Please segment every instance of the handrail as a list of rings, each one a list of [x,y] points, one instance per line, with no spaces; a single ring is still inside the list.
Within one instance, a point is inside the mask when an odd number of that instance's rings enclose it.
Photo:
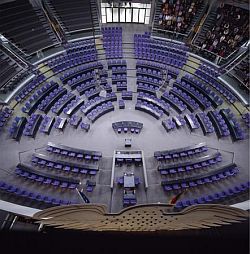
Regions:
[[[191,42],[192,45],[195,39],[196,40],[197,37],[200,31],[200,30],[203,26],[203,25],[205,22],[209,14],[212,7],[212,5],[210,5],[207,3],[208,6],[205,7],[208,8],[204,11],[203,16],[201,19],[201,21],[198,26],[198,29],[196,33]]]
[[[244,51],[243,51],[234,59],[233,60],[231,63],[227,64],[228,65],[224,67],[227,71],[227,73],[229,72],[237,65],[246,57],[248,56],[244,56],[243,59],[242,59],[237,63],[234,65],[232,64],[234,63],[245,54],[248,53],[249,50],[248,49]],[[227,70],[227,66],[228,68],[229,66],[229,70]],[[230,67],[231,66],[233,67]]]
[[[185,34],[173,31],[165,29],[155,28],[153,29],[155,30],[159,30],[167,33],[176,34],[174,35],[178,34],[176,35],[181,35],[185,37],[189,36],[187,35],[189,34]]]
[[[44,4],[41,5],[42,9],[43,12],[47,18],[47,20],[48,20],[50,25],[51,25],[52,30],[56,33],[57,37],[58,38],[60,43],[62,43],[62,39],[60,35],[55,28],[53,22],[51,22],[50,18],[47,13],[43,5]]]
[[[28,55],[21,49],[15,45],[15,43],[10,42],[9,39],[8,39],[4,36],[1,34],[0,33],[0,37],[5,37],[3,38],[7,41],[5,42],[3,43],[6,43],[7,42],[8,44],[16,48],[16,50],[21,52],[23,54],[28,57],[30,55]]]
[[[14,55],[17,59],[25,65],[25,67],[21,66],[16,60],[15,62],[22,68],[28,69],[29,67],[29,66],[26,62],[25,60],[24,60],[13,51],[9,48],[7,47],[2,43],[3,44],[1,44],[4,49],[7,50],[10,54]],[[9,44],[9,41],[8,42]]]

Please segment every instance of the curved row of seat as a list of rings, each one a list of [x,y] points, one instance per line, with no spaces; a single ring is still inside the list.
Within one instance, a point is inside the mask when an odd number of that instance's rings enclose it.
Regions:
[[[100,117],[103,115],[112,111],[114,111],[114,107],[111,101],[107,101],[109,102],[104,103],[92,110],[87,114],[87,118],[93,123]]]
[[[69,200],[54,198],[56,197],[41,194],[41,193],[28,190],[25,188],[21,188],[18,186],[13,185],[2,181],[0,181],[0,189],[9,193],[12,193],[20,197],[26,198],[40,202],[47,203],[45,204],[60,205],[64,205],[79,204],[79,201],[77,200]]]
[[[235,97],[235,95],[220,83],[212,77],[203,72],[198,69],[195,73],[199,78],[209,84],[214,88],[222,95],[227,99],[227,101],[231,103],[232,104],[239,100]]]
[[[72,158],[83,159],[90,161],[90,160],[99,161],[102,156],[102,153],[98,151],[94,151],[81,149],[71,147],[60,144],[55,144],[51,142],[48,142],[47,149],[46,149],[47,151],[55,154],[64,156]]]
[[[164,120],[163,119],[162,124],[163,126],[167,132],[168,132],[176,128],[176,123],[170,118],[168,118]]]
[[[56,170],[62,172],[70,173],[79,174],[79,173],[85,175],[87,174],[92,175],[96,175],[97,171],[99,170],[99,166],[95,164],[81,164],[73,162],[59,160],[51,158],[48,156],[41,154],[33,154],[32,161],[34,164],[49,168],[52,170]]]
[[[162,72],[159,70],[151,69],[151,67],[136,67],[136,76],[138,76],[142,75],[156,78],[161,79],[162,79]]]
[[[60,86],[54,90],[41,101],[37,107],[40,110],[46,112],[44,113],[48,113],[51,108],[63,95],[67,94],[67,89],[61,86]]]
[[[129,131],[132,133],[134,133],[139,134],[143,127],[143,124],[139,122],[131,121],[119,121],[121,122],[116,122],[112,123],[112,128],[119,133],[123,132],[122,131],[126,133]]]
[[[162,84],[162,79],[157,77],[151,76],[150,76],[143,74],[139,73],[141,74],[137,74],[137,84],[140,83],[151,85],[156,86],[154,87],[158,87],[162,85],[163,83]]]
[[[55,118],[50,116],[45,115],[42,121],[40,126],[39,131],[46,134],[50,134],[50,132],[52,128],[55,121]]]
[[[200,126],[200,125],[197,119],[194,114],[190,113],[192,114],[186,114],[184,117],[184,118],[186,121],[186,122],[190,129],[192,131],[199,128]]]
[[[38,90],[32,95],[22,108],[22,112],[26,113],[29,115],[30,115],[36,110],[38,106],[43,100],[43,99],[56,89],[59,87],[58,83],[52,81],[48,83],[46,83]]]
[[[196,155],[200,153],[206,152],[208,150],[205,143],[201,143],[190,146],[175,149],[160,151],[155,151],[154,153],[154,157],[159,161],[167,160],[168,161],[172,159],[177,159],[182,157],[184,158],[188,156],[191,156]]]
[[[164,112],[160,108],[156,106],[152,103],[147,103],[149,102],[137,100],[137,102],[135,106],[135,109],[138,110],[145,112],[151,115],[157,119],[157,120],[161,118],[163,116]]]
[[[169,191],[183,189],[187,189],[185,188],[200,186],[206,184],[223,180],[228,177],[235,176],[239,171],[235,163],[228,165],[216,170],[215,171],[200,175],[196,175],[192,177],[177,179],[179,180],[163,180],[161,183],[165,191]]]
[[[223,191],[214,193],[206,196],[201,196],[197,198],[193,199],[185,199],[177,202],[175,206],[176,209],[181,209],[192,205],[201,204],[205,204],[221,202],[225,201],[229,198],[231,197],[235,197],[239,195],[249,191],[250,185],[249,181],[235,186],[233,186]]]
[[[39,128],[41,121],[42,123],[43,117],[43,116],[39,114],[32,114],[30,118],[28,120],[23,131],[23,133],[25,136],[29,136],[34,138]]]
[[[66,48],[67,53],[76,52],[74,51],[79,51],[79,49],[91,48],[94,44],[95,42],[93,38],[86,38],[86,39],[78,41],[70,42],[68,42],[68,43],[64,45],[65,50]]]
[[[181,79],[181,81],[186,83],[193,87],[198,91],[211,102],[212,106],[216,108],[217,107],[223,104],[223,99],[218,95],[210,89],[210,88],[193,76],[192,76],[189,74],[185,74]]]
[[[103,69],[103,65],[99,62],[95,61],[97,62],[92,62],[83,64],[67,71],[63,73],[60,77],[60,79],[65,85],[66,83],[71,86],[71,84],[80,79],[84,79],[84,76],[88,73],[93,73],[94,69],[101,70]]]
[[[200,112],[196,114],[196,117],[199,122],[205,136],[206,135],[214,132],[214,128],[212,124],[212,123],[207,115],[203,112]]]
[[[137,99],[143,101],[147,101],[145,102],[151,103],[158,107],[162,110],[163,110],[165,114],[169,115],[169,111],[170,105],[166,102],[160,99],[154,95],[144,92],[139,92],[137,96]]]
[[[60,99],[56,101],[56,103],[52,106],[51,111],[57,115],[59,115],[67,106],[70,102],[76,98],[76,95],[70,92],[66,93],[68,94],[64,94]]]
[[[18,103],[24,100],[32,91],[43,83],[46,79],[46,77],[42,74],[40,75],[38,75],[35,77],[27,84],[25,86],[15,97],[15,99]]]
[[[69,124],[75,128],[77,128],[81,122],[82,118],[82,117],[75,114],[74,115],[73,114],[69,120]]]
[[[78,76],[68,80],[67,83],[70,86],[71,90],[77,89],[78,88],[82,86],[80,85],[87,84],[87,82],[91,84],[93,83],[95,86],[95,71],[93,70],[79,75]]]
[[[82,55],[81,54],[77,57],[72,58],[74,59],[70,59],[67,57],[54,67],[51,68],[55,74],[57,74],[61,72],[65,71],[71,68],[84,64],[97,61],[97,57],[96,53],[92,54],[88,54]]]
[[[72,189],[76,189],[76,188],[79,183],[79,181],[69,178],[62,177],[42,172],[35,170],[32,168],[22,164],[18,164],[16,168],[15,172],[17,175],[30,180],[36,182],[40,184],[51,185],[55,187],[65,188]]]
[[[170,94],[174,95],[174,97],[176,97],[180,100],[186,105],[188,110],[192,112],[196,111],[199,107],[199,106],[194,99],[190,97],[187,93],[182,91],[183,90],[176,88],[178,87],[172,87],[174,88],[170,90],[169,93]]]
[[[186,110],[187,106],[178,98],[173,96],[174,95],[167,93],[169,92],[165,92],[161,95],[161,99],[170,104],[170,106],[174,109],[179,113],[181,113]]]
[[[222,157],[220,153],[219,152],[212,154],[203,156],[201,157],[192,158],[192,160],[181,162],[175,163],[177,162],[165,164],[160,164],[158,167],[158,169],[162,175],[175,174],[185,172],[187,172],[198,169],[203,169],[209,166],[215,165],[216,164],[222,161]]]
[[[7,107],[6,107],[1,111],[0,112],[0,133],[2,129],[5,125],[6,125],[9,119],[13,113],[13,110]]]
[[[102,97],[98,96],[93,98],[93,99],[88,100],[85,104],[81,106],[81,112],[85,114],[86,115],[98,106],[109,101],[112,102],[117,100],[117,95],[113,92],[111,93],[107,93],[106,97]]]
[[[174,50],[169,47],[163,47],[157,48],[157,47],[152,40],[157,40],[142,36],[140,40],[135,39],[135,54],[136,58],[147,59],[153,61],[163,62],[181,69],[186,62],[188,53],[187,55],[186,53],[184,58],[179,52],[175,53],[172,53]],[[207,64],[205,69],[203,66],[195,71],[195,75],[204,82],[212,86],[226,98],[230,103],[234,103],[237,99],[235,95],[215,79],[214,73],[218,74],[218,70],[216,71],[211,71],[212,68],[207,68]],[[137,38],[137,36],[134,37]]]
[[[201,93],[192,86],[189,84],[185,82],[177,79],[176,81],[177,82],[173,84],[173,87],[175,87],[181,90],[186,93],[199,104],[200,108],[203,110],[207,109],[207,108],[211,107],[211,102]]]
[[[139,82],[138,84],[137,82],[137,92],[143,92],[151,94],[156,95],[156,91],[159,90],[159,87],[151,84],[150,85],[146,83]]]
[[[240,126],[240,125],[237,120],[233,112],[228,108],[226,109],[221,109],[220,111],[220,115],[222,116],[226,123],[228,127],[233,141],[242,140],[245,138],[245,134]]]

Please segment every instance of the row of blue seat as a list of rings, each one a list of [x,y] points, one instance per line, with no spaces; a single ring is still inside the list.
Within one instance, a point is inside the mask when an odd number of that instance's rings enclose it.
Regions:
[[[46,195],[44,195],[40,193],[31,191],[24,188],[19,188],[21,187],[13,185],[2,181],[0,181],[0,189],[9,193],[12,193],[20,197],[26,198],[40,202],[48,204],[57,205],[66,205],[77,204],[80,202],[77,200],[71,200],[59,199],[52,196]]]
[[[234,197],[238,195],[249,191],[250,185],[249,181],[236,186],[228,188],[228,189],[223,191],[214,193],[206,196],[202,196],[194,199],[184,199],[182,200],[177,202],[175,206],[176,209],[182,209],[189,206],[199,204],[206,204],[213,203],[222,202],[231,197]]]

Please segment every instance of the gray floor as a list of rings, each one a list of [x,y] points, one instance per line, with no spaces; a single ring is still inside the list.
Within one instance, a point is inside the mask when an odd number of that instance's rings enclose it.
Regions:
[[[52,194],[58,197],[76,199],[80,200],[79,196],[76,191],[62,191],[51,187],[47,188],[19,178],[14,174],[15,166],[20,162],[30,163],[30,159],[33,152],[37,152],[46,153],[45,148],[48,141],[59,143],[74,147],[93,150],[97,150],[103,152],[103,157],[100,163],[100,171],[96,177],[89,177],[85,176],[81,177],[81,185],[79,189],[85,188],[85,183],[88,178],[94,180],[97,184],[92,194],[86,194],[92,203],[101,203],[106,204],[110,212],[117,212],[122,209],[122,189],[115,184],[112,192],[110,188],[110,184],[113,152],[120,149],[143,150],[144,152],[149,188],[145,190],[143,181],[140,185],[137,191],[137,195],[138,203],[168,202],[170,198],[174,196],[175,192],[165,193],[160,185],[162,178],[157,170],[157,162],[153,157],[154,151],[184,147],[201,142],[206,142],[209,149],[208,154],[212,153],[218,150],[222,153],[223,160],[219,166],[222,166],[235,161],[241,172],[236,176],[214,184],[191,189],[182,197],[197,197],[201,195],[210,193],[227,188],[238,183],[246,182],[249,178],[249,139],[233,143],[230,137],[220,139],[214,134],[205,137],[200,129],[191,133],[187,126],[177,130],[167,133],[161,124],[162,120],[167,118],[166,114],[160,121],[147,114],[134,109],[136,100],[136,93],[134,93],[133,100],[125,102],[127,108],[123,109],[118,109],[117,102],[114,102],[115,107],[115,111],[107,114],[98,119],[95,123],[91,125],[89,132],[82,131],[80,128],[75,129],[68,125],[63,132],[53,129],[49,136],[43,134],[38,132],[36,138],[34,139],[23,136],[19,143],[10,139],[6,128],[0,136],[0,174],[1,179],[27,188],[38,192]],[[136,62],[133,58],[133,51],[130,44],[133,40],[134,33],[139,32],[144,32],[146,28],[142,25],[123,25],[123,42],[128,43],[127,48],[125,48],[124,57],[127,61],[128,69],[128,90],[136,92],[135,66]],[[139,135],[133,134],[116,134],[112,128],[112,121],[130,120],[142,122],[144,126],[142,131]],[[125,167],[115,167],[115,177],[120,175],[127,170],[133,170],[136,176],[143,180],[143,176],[141,167],[129,169]],[[0,198],[14,202],[25,202],[0,192]],[[124,141],[127,137],[132,138],[132,148],[124,148]],[[205,170],[195,171],[190,175],[215,170],[211,167]],[[20,110],[17,106],[13,117],[20,114]],[[171,109],[170,116],[177,115],[177,112]],[[27,204],[27,202],[24,204],[36,207],[38,205],[31,202]],[[181,174],[176,177],[180,178],[188,176],[187,174]],[[230,204],[238,201],[231,199]],[[84,117],[80,111],[76,113]],[[37,168],[37,170],[47,170],[45,169]],[[50,111],[49,115],[54,115]],[[86,117],[83,119],[88,122]],[[12,124],[10,120],[8,125]]]

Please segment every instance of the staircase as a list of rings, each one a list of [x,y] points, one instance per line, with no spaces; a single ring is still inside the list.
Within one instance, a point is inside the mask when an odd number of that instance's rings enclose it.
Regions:
[[[157,29],[162,29],[162,27],[163,26],[159,25],[159,17],[162,11],[161,7],[162,5],[162,1],[160,0],[155,0],[155,8],[153,24],[152,29],[152,36],[162,37],[160,36],[164,37],[164,34],[159,30]]]
[[[98,4],[96,0],[90,0],[90,4],[92,20],[92,24],[94,28],[94,34],[95,36],[99,36],[101,35],[100,22],[98,7]]]
[[[206,39],[206,35],[208,31],[212,29],[213,25],[216,20],[216,15],[217,17],[216,10],[214,10],[210,12],[205,21],[203,24],[202,28],[194,42],[195,45],[198,45]]]

